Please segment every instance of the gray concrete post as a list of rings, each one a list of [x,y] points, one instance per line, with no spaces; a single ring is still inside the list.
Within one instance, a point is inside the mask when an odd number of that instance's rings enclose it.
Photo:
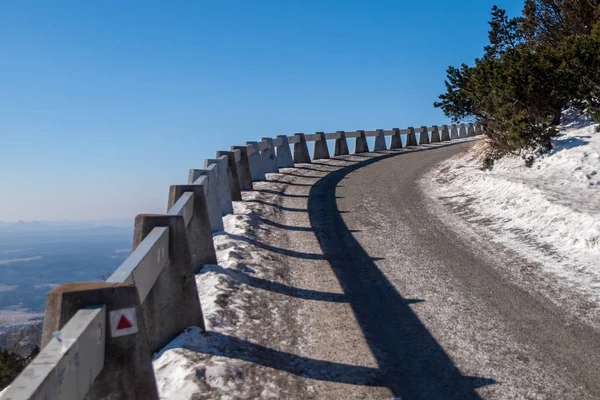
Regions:
[[[293,158],[294,163],[310,163],[311,161],[305,137],[303,133],[297,133],[293,136],[299,136],[299,143],[294,143],[293,148],[294,153]]]
[[[266,179],[264,166],[263,163],[263,158],[260,153],[259,147],[257,142],[253,141],[247,141],[246,144],[248,151],[248,156],[251,174],[252,180],[255,181],[263,181]]]
[[[392,130],[393,132],[391,138],[390,145],[390,149],[398,149],[403,147],[401,138],[400,129],[398,128],[393,128]]]
[[[318,139],[314,143],[313,159],[329,159],[330,156],[324,132],[316,132]]]
[[[426,126],[422,126],[420,129],[419,141],[418,144],[421,145],[428,144],[430,143],[429,139],[428,130]]]
[[[417,142],[416,138],[415,129],[412,127],[411,127],[406,128],[410,131],[407,136],[406,143],[406,147],[413,146],[417,146]]]
[[[431,136],[430,142],[432,143],[436,143],[441,141],[440,138],[439,130],[438,126],[434,125],[432,126],[433,130]]]
[[[473,123],[469,123],[467,129],[467,135],[468,137],[472,137],[476,136],[474,124]]]
[[[444,125],[442,126],[441,137],[441,141],[448,141],[450,140],[449,129],[448,125]]]
[[[293,168],[294,164],[287,135],[278,135],[278,138],[280,138],[282,143],[281,145],[276,147],[276,154],[277,166],[280,168]]]
[[[247,152],[247,146],[231,146],[231,151],[240,150],[240,159],[236,161],[236,165],[239,182],[241,190],[246,191],[252,191],[253,189],[251,173],[249,162],[249,158]]]
[[[261,141],[267,141],[270,147],[260,152],[263,160],[263,165],[265,169],[265,173],[275,173],[279,172],[279,170],[275,153],[275,149],[274,144],[272,138],[261,138]]]
[[[336,131],[338,132],[336,133],[340,135],[340,138],[336,138],[335,140],[334,149],[334,156],[347,155],[349,154],[349,150],[347,142],[346,135],[344,131]]]
[[[189,173],[188,184],[194,184],[202,176],[206,176],[201,184],[207,186],[205,198],[212,232],[219,232],[224,230],[224,228],[221,211],[221,206],[219,200],[218,188],[214,168],[204,170],[200,169],[190,169]]]
[[[206,199],[203,185],[171,185],[169,191],[168,208],[170,209],[186,191],[194,193],[193,204],[193,212],[192,217],[186,229],[190,249],[195,272],[198,273],[204,264],[216,264],[218,263],[214,245]]]
[[[155,227],[169,227],[169,261],[153,285],[141,306],[146,328],[149,347],[152,352],[158,351],[183,331],[187,326],[198,326],[204,331],[205,327],[195,279],[195,273],[187,234],[183,216],[157,215],[141,215],[135,217],[133,241],[133,251]]]
[[[476,124],[475,127],[475,135],[481,135],[482,133],[482,128],[480,124]]]
[[[459,137],[462,138],[467,137],[467,133],[465,124],[460,124],[459,127]]]
[[[216,151],[216,158],[227,157],[227,173],[228,179],[231,198],[232,201],[242,201],[240,183],[238,175],[236,163],[235,158],[235,153],[230,151]]]
[[[226,157],[222,158],[216,159],[206,159],[204,165],[205,169],[209,169],[214,165],[215,173],[217,184],[217,190],[219,197],[219,202],[222,215],[233,214],[233,208],[231,196],[229,180],[227,172],[228,164]]]
[[[355,138],[355,141],[354,154],[369,152],[368,144],[366,139],[365,132],[364,130],[358,130],[356,131],[360,133],[360,137]]]
[[[152,363],[152,351],[148,343],[145,322],[140,305],[137,291],[134,286],[120,283],[87,282],[85,283],[69,283],[58,287],[49,292],[47,296],[41,347],[45,347],[51,341],[54,332],[61,330],[80,309],[93,306],[106,305],[106,321],[105,326],[109,333],[97,332],[105,337],[105,350],[104,367],[93,383],[86,397],[91,400],[111,398],[116,400],[137,399],[159,400]],[[110,333],[110,313],[125,308],[135,308],[138,331],[129,335],[112,337]]]
[[[387,150],[384,133],[384,129],[377,129],[376,132],[377,132],[377,136],[375,136],[374,146],[374,150],[375,152],[379,151],[383,151]]]
[[[451,127],[450,136],[451,140],[460,138],[459,137],[459,133],[458,132],[457,125],[456,124],[452,124]]]

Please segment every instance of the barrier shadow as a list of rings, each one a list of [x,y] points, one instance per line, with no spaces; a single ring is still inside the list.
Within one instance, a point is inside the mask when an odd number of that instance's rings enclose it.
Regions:
[[[312,232],[314,228],[310,227],[303,227],[286,225],[272,221],[268,219],[259,216],[258,220],[263,224],[271,226],[275,228],[287,230],[292,231],[297,231]],[[265,229],[267,228],[262,228]]]
[[[268,225],[272,227],[285,230],[294,231],[312,232],[314,228],[310,227],[304,227],[287,225],[283,224],[267,219],[263,217],[258,217],[258,221],[263,224]],[[361,232],[361,230],[351,230],[350,232],[354,233]],[[266,230],[269,228],[259,226],[257,227],[260,229]]]
[[[251,199],[247,200],[243,200],[246,202],[249,203],[254,203],[263,205],[276,208],[282,211],[295,212],[307,212],[307,210],[306,209],[298,208],[293,208],[282,206],[278,204],[273,203],[257,199]]]
[[[271,251],[275,253],[293,257],[305,259],[320,260],[324,259],[324,256],[322,254],[301,252],[292,250],[284,249],[266,244],[254,239],[253,239],[240,235],[233,234],[225,232],[224,234],[236,240],[245,242],[252,245],[265,250]]]
[[[278,180],[271,180],[271,179],[267,181],[273,183],[278,183],[287,185],[296,186],[306,187],[310,187],[313,185],[308,183],[304,184],[299,183],[282,181]]]
[[[262,193],[278,195],[279,196],[293,198],[308,198],[308,195],[289,194],[284,192],[280,192],[275,190],[263,189],[255,189],[254,191]],[[273,182],[271,179],[269,182]]]
[[[288,176],[311,179],[317,179],[318,177],[319,176],[315,176],[299,174],[288,172],[280,172],[280,174]],[[324,172],[330,172],[328,171],[321,171]]]
[[[309,193],[308,205],[309,219],[324,256],[329,263],[340,284],[366,340],[377,362],[382,384],[390,389],[395,398],[410,399],[478,399],[473,381],[485,385],[495,383],[492,379],[465,377],[409,306],[407,301],[386,277],[352,234],[345,223],[335,201],[336,188],[344,177],[355,170],[391,157],[447,146],[447,144],[408,152],[395,152],[355,163],[329,173],[314,184]]]
[[[236,269],[227,268],[217,265],[206,266],[200,273],[215,272],[229,277],[240,283],[256,288],[291,297],[307,300],[330,302],[339,303],[347,302],[346,296],[341,293],[337,293],[325,292],[307,289],[303,289],[251,275],[255,271],[243,265],[238,265]],[[403,299],[408,304],[417,304],[426,301],[421,299]]]
[[[193,327],[186,330],[186,338],[182,340],[176,345],[163,349],[163,352],[175,348],[181,348],[196,352],[215,356],[232,358],[275,369],[310,379],[364,386],[379,387],[384,385],[384,378],[380,369],[334,362],[323,360],[314,359],[278,350],[214,331],[201,332]],[[492,380],[476,377],[465,376],[461,378],[465,386],[476,388],[490,384]],[[205,370],[196,370],[196,376],[200,378],[205,374]],[[155,359],[163,354],[157,353]]]
[[[297,166],[299,167],[294,167],[294,169],[305,170],[309,170],[319,172],[329,172],[332,170],[326,170],[315,168],[308,167],[304,166]],[[319,165],[326,165],[332,167],[336,167],[330,165],[319,163]],[[315,164],[318,164],[314,162],[312,162]]]
[[[201,273],[211,271],[226,275],[239,282],[249,286],[288,296],[308,300],[312,300],[328,302],[346,302],[347,300],[344,294],[325,292],[299,288],[257,277],[243,271],[234,269],[224,268],[220,266],[210,266],[211,268],[201,271]]]
[[[227,357],[242,360],[267,367],[272,368],[310,379],[366,386],[381,386],[381,375],[379,369],[314,359],[281,351],[217,332],[213,331],[207,331],[187,343],[182,343],[180,347],[197,352],[222,357]],[[197,371],[197,376],[202,376],[203,371]]]

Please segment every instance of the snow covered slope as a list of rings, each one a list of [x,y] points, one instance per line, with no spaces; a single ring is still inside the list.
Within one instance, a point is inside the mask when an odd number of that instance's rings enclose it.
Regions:
[[[206,394],[237,392],[230,382],[235,380],[231,378],[238,363],[234,360],[213,355],[226,353],[219,349],[229,345],[222,335],[229,333],[237,325],[235,321],[248,319],[242,307],[244,294],[239,285],[230,275],[234,271],[241,266],[241,254],[245,253],[250,257],[261,258],[246,242],[234,237],[251,235],[254,224],[252,210],[243,202],[234,202],[235,214],[223,217],[225,232],[215,234],[214,239],[219,265],[207,265],[195,276],[207,330],[217,334],[209,335],[204,333],[197,327],[189,327],[181,334],[154,356],[153,364],[161,399],[190,399],[202,393]]]
[[[434,175],[434,181],[426,190],[433,190],[438,198],[445,199],[458,211],[487,226],[497,233],[497,239],[526,257],[534,261],[600,302],[600,134],[595,132],[596,125],[583,121],[578,121],[562,127],[560,135],[553,141],[554,149],[548,154],[537,158],[531,168],[526,167],[523,158],[516,156],[508,157],[496,162],[491,170],[483,172],[478,155],[483,142],[476,145],[473,151],[443,163]]]

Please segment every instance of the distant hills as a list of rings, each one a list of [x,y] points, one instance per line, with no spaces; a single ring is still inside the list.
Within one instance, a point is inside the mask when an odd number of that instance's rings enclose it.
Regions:
[[[116,226],[104,224],[100,225],[91,221],[89,222],[78,222],[60,221],[56,222],[24,221],[20,221],[11,223],[0,221],[0,234],[57,233],[74,233],[82,235],[117,235],[125,233],[130,233],[133,229],[133,224],[131,220],[128,225],[125,225],[125,221],[115,220],[120,225]]]

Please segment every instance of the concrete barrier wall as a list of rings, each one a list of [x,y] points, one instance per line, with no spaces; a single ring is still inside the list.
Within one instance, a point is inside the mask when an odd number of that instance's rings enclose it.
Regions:
[[[384,129],[377,129],[374,144],[374,150],[375,152],[379,151],[383,151],[387,150],[384,133]]]
[[[400,130],[399,128],[393,128],[392,131],[390,142],[390,149],[399,149],[403,147],[402,142]]]
[[[233,201],[242,201],[242,191],[253,190],[253,181],[265,180],[268,173],[277,173],[280,168],[293,167],[295,163],[311,163],[307,141],[314,141],[313,159],[331,158],[326,140],[335,140],[334,157],[349,155],[347,138],[355,138],[354,154],[369,152],[366,136],[374,137],[374,151],[386,151],[386,136],[390,136],[390,150],[402,149],[403,145],[401,136],[406,134],[406,146],[410,147],[484,134],[484,128],[478,124],[420,127],[418,144],[414,128],[347,132],[281,135],[274,139],[262,138],[260,142],[248,142],[243,146],[232,146],[230,151],[218,151],[215,159],[204,160],[204,169],[190,169],[187,185],[173,185],[169,188],[167,213],[163,215],[138,215],[135,220],[132,253],[106,281],[101,283],[74,283],[63,285],[48,293],[42,337],[42,350],[3,394],[0,399],[126,399],[159,399],[150,356],[189,326],[205,327],[194,276],[204,265],[217,263],[212,233],[223,231],[223,215],[233,213]]]
[[[329,159],[330,155],[324,133],[322,132],[317,133],[318,139],[314,141],[313,159]]]

